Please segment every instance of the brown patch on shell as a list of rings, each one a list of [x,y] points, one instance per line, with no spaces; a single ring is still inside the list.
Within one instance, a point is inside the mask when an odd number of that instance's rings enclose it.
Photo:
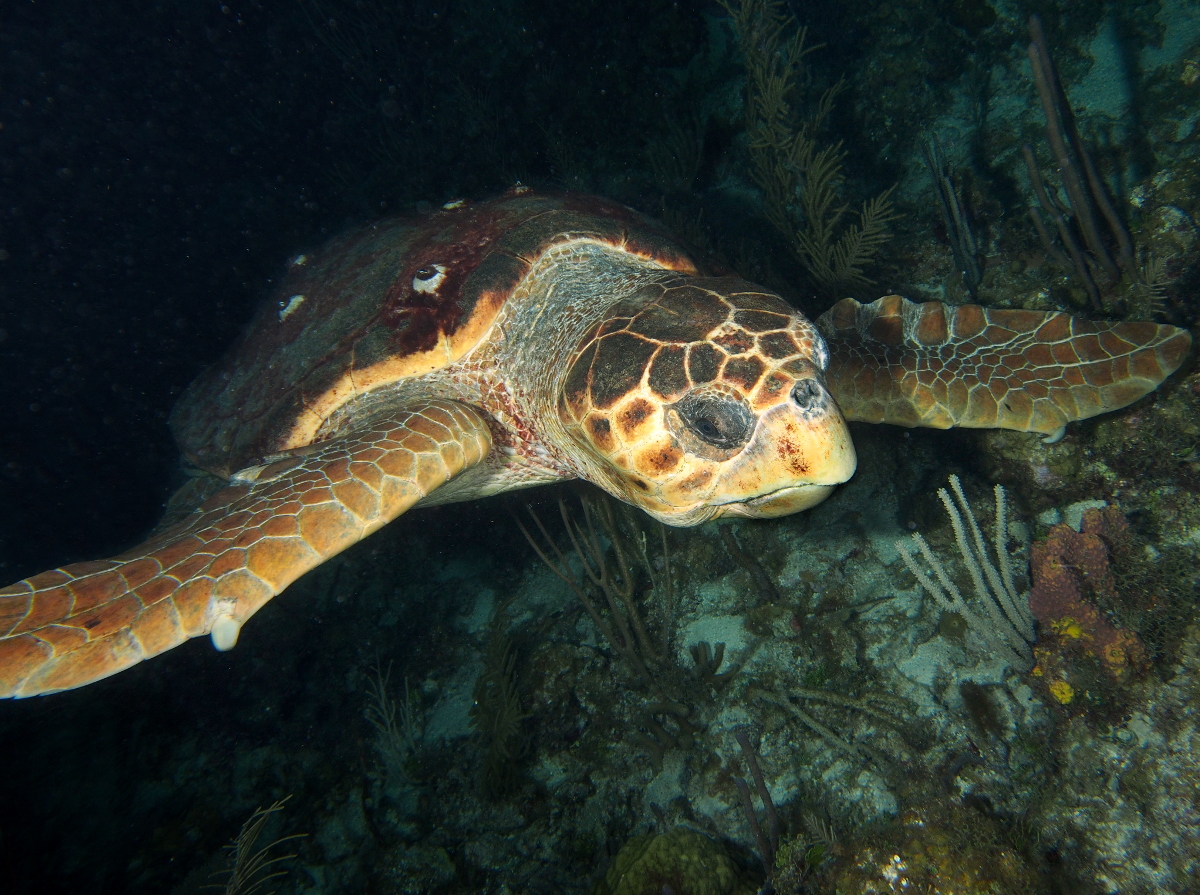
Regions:
[[[616,443],[613,437],[611,425],[607,417],[595,414],[587,418],[586,425],[593,441],[601,450],[612,451],[616,449]]]
[[[762,360],[755,356],[730,358],[725,364],[722,373],[722,380],[741,389],[745,393],[752,391],[765,372],[766,367]]]
[[[685,351],[683,347],[675,346],[663,346],[652,360],[648,383],[657,396],[668,401],[677,400],[690,385],[685,366]]]
[[[636,397],[625,405],[616,415],[616,419],[619,430],[623,438],[630,440],[636,437],[637,431],[645,421],[651,418],[655,412],[655,407],[648,401],[640,397]]]
[[[673,441],[664,445],[655,445],[640,452],[636,459],[636,466],[655,476],[663,476],[669,474],[678,466],[683,456],[682,450]]]
[[[714,381],[718,375],[721,361],[724,357],[723,353],[711,345],[704,343],[689,346],[687,350],[687,371],[690,382],[695,386]]]
[[[719,333],[710,340],[729,354],[734,355],[744,354],[754,348],[755,340],[750,334],[740,329],[734,329]]]
[[[591,365],[591,385],[590,392],[593,406],[599,409],[608,409],[640,384],[647,364],[657,348],[654,344],[629,333],[617,333],[599,340],[596,355]]]

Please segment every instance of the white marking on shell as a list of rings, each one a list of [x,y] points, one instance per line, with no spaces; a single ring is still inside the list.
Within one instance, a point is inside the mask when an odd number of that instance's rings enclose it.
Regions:
[[[280,301],[280,309],[278,317],[281,322],[297,310],[306,299],[306,295],[301,294],[292,295],[286,302]]]
[[[439,287],[445,278],[447,268],[440,264],[434,264],[418,271],[413,280],[412,284],[414,291],[425,294],[436,293]]]
[[[814,339],[816,347],[816,358],[818,368],[823,371],[827,369],[829,358],[829,352],[826,341],[819,334],[814,331],[812,335]]]
[[[263,471],[267,467],[264,465],[258,465],[245,468],[232,474],[229,481],[234,484],[252,484],[256,482]]]
[[[454,210],[462,207],[466,204],[466,200],[462,199],[458,199],[447,202],[443,206],[443,210]]]

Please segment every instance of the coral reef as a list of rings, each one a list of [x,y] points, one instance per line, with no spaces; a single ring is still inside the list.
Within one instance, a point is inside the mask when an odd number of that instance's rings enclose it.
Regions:
[[[860,838],[842,848],[827,888],[838,895],[883,895],[898,892],[926,895],[950,892],[966,895],[1037,895],[1051,892],[1046,880],[1005,837],[1003,829],[973,809],[933,803],[905,809],[894,823],[866,830]]]
[[[1052,526],[1045,539],[1034,544],[1031,552],[1032,588],[1029,599],[1030,606],[1043,631],[1053,636],[1053,643],[1041,643],[1035,652],[1039,661],[1038,676],[1048,675],[1047,664],[1057,650],[1077,649],[1084,655],[1097,659],[1105,670],[1120,681],[1144,665],[1145,652],[1136,634],[1116,628],[1101,613],[1099,606],[1116,604],[1117,596],[1115,580],[1110,568],[1111,550],[1127,548],[1129,537],[1128,523],[1118,507],[1108,506],[1103,509],[1089,508],[1083,512],[1080,532],[1063,523]],[[1071,681],[1056,671],[1047,678],[1059,702],[1070,702],[1060,697],[1074,691],[1061,686]]]
[[[622,848],[603,877],[592,889],[592,895],[660,895],[667,891],[681,895],[752,895],[759,890],[752,877],[739,867],[721,843],[692,830],[677,828],[663,833],[635,837]]]
[[[1200,690],[1200,633],[1194,625],[1187,630],[1177,665],[1165,670],[1166,683],[1149,678],[1134,685],[1123,719],[1099,731],[1083,717],[1072,718],[1055,739],[1056,785],[1044,790],[1029,820],[1040,833],[1042,845],[1056,850],[1056,873],[1065,891],[1134,895],[1190,892],[1200,874],[1200,813],[1197,806],[1197,757],[1200,753],[1200,710],[1196,695]]]

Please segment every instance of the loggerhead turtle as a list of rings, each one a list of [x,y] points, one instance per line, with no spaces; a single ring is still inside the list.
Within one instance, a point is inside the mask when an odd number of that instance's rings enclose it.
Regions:
[[[194,382],[173,412],[172,427],[186,460],[226,483],[192,514],[119,557],[51,570],[0,590],[0,697],[20,697],[72,688],[98,680],[205,633],[219,650],[231,649],[245,620],[294,580],[414,506],[464,500],[555,480],[583,478],[670,525],[685,526],[722,516],[773,517],[812,507],[853,474],[857,462],[846,419],[934,427],[998,427],[1045,433],[1061,432],[1066,423],[1125,406],[1153,389],[1182,363],[1191,343],[1186,331],[1152,323],[1097,323],[1052,313],[916,304],[893,295],[865,305],[844,298],[813,325],[771,292],[732,276],[711,276],[660,228],[623,206],[589,196],[541,196],[519,187],[493,202],[452,204],[423,220],[378,222],[335,240],[316,255],[294,258],[277,300],[262,310],[226,358]]]

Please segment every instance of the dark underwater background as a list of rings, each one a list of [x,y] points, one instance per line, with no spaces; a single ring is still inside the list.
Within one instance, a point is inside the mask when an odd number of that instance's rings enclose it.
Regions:
[[[1156,393],[1126,410],[1075,426],[1054,446],[1024,434],[854,426],[860,474],[819,509],[777,522],[667,531],[570,486],[415,512],[301,580],[252,619],[232,653],[215,653],[206,637],[81,691],[0,704],[0,893],[252,892],[716,893],[721,892],[958,892],[1200,893],[1200,633],[1195,572],[1200,541],[1200,379],[1191,360]],[[151,530],[184,477],[166,421],[175,398],[233,340],[293,257],[356,223],[494,195],[513,185],[599,193],[666,222],[703,255],[775,290],[812,318],[844,295],[979,303],[1195,326],[1200,300],[1196,247],[1200,159],[1200,4],[1193,0],[854,0],[734,4],[781,28],[746,46],[723,5],[649,0],[479,3],[330,1],[125,3],[7,1],[0,18],[0,579],[124,551]],[[981,519],[992,519],[992,485],[1006,487],[1022,588],[1051,551],[1073,570],[1073,610],[1042,621],[1031,670],[996,659],[959,617],[923,598],[893,542],[921,530],[944,557],[956,549],[936,492],[956,472]],[[784,127],[797,134],[831,100],[812,133],[817,148],[840,146],[839,233],[877,196],[890,203],[858,273],[821,277],[794,238],[806,223],[791,205],[773,219],[746,111],[747,63],[774,64],[803,28],[810,53],[795,59]],[[1030,221],[1033,190],[1020,148],[1030,143],[1049,181],[1055,170],[1027,54],[1029,16],[1039,16],[1086,142],[1136,245],[1136,265],[1091,290]],[[576,525],[591,517],[632,602],[659,647],[660,684],[649,688],[519,532],[529,502],[565,554],[571,554],[560,499]],[[257,842],[289,860],[230,882],[231,845],[255,811],[281,802]],[[939,185],[966,217],[941,211]],[[779,836],[754,835],[778,811]]]

